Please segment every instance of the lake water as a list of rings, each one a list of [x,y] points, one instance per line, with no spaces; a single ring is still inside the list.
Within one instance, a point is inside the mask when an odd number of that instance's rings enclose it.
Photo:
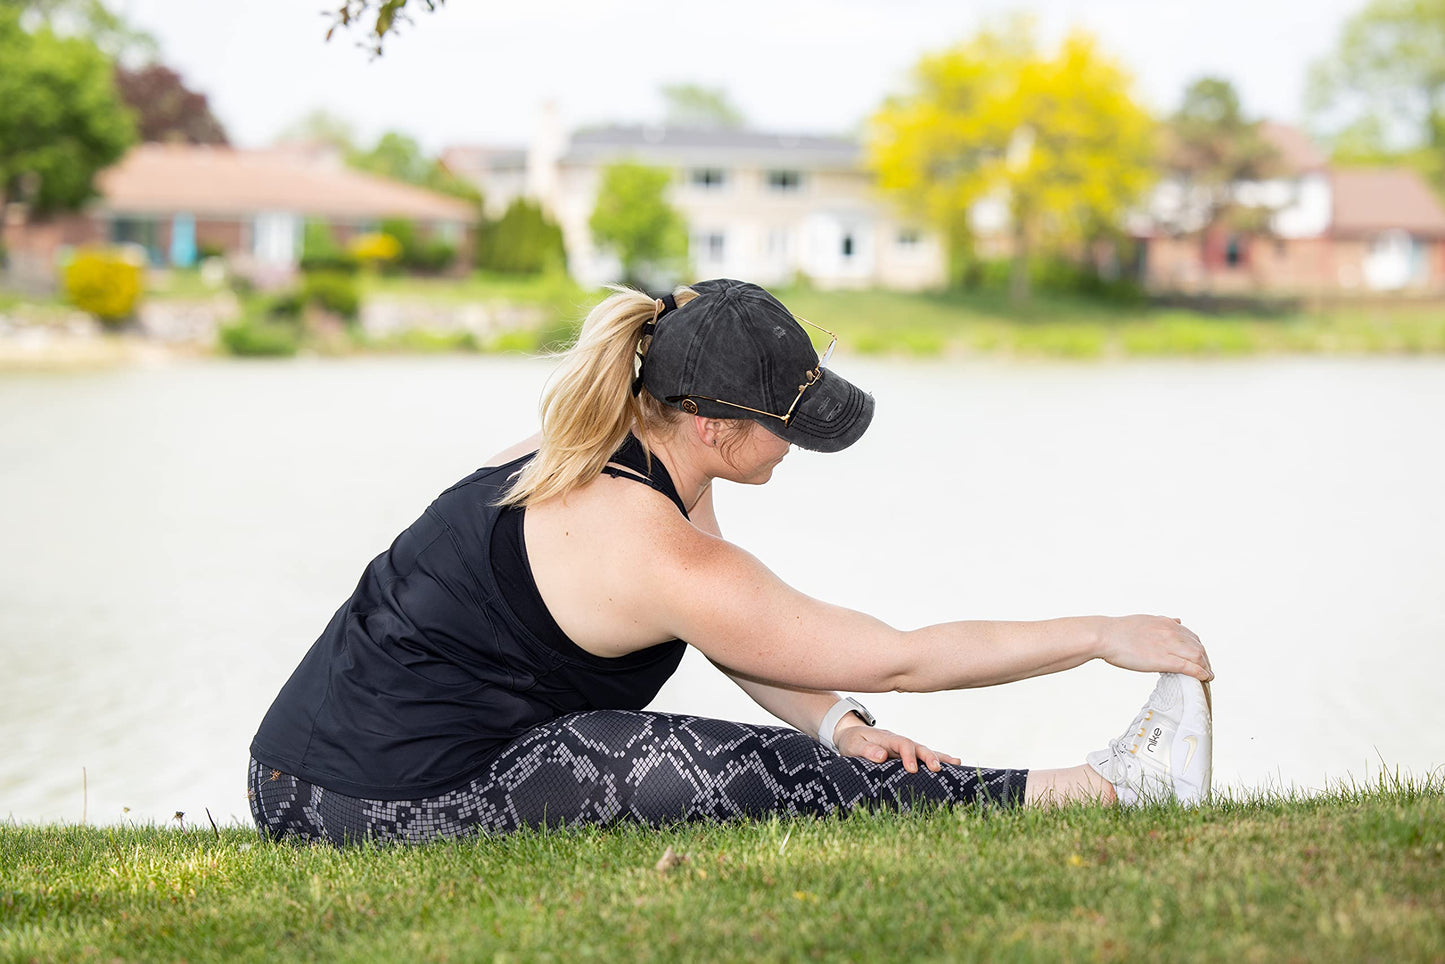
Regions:
[[[952,619],[1037,619],[1072,614],[1148,612],[1180,617],[1206,641],[1215,670],[1216,786],[1314,789],[1340,779],[1371,779],[1383,765],[1419,775],[1445,762],[1445,361],[1437,359],[1258,359],[1222,362],[1012,363],[896,362],[841,358],[834,366],[878,396],[876,424],[860,444],[832,457],[795,450],[765,488],[723,487],[716,496],[724,532],[804,591],[908,627]],[[243,785],[249,740],[272,697],[371,559],[441,490],[534,427],[536,401],[550,364],[530,359],[454,358],[179,363],[100,374],[3,376],[0,385],[0,649],[7,687],[0,723],[0,818],[102,822],[185,819],[249,820]],[[1066,673],[983,690],[865,697],[884,725],[986,766],[1071,766],[1127,726],[1153,680],[1096,662]],[[769,721],[732,683],[691,652],[653,708]]]

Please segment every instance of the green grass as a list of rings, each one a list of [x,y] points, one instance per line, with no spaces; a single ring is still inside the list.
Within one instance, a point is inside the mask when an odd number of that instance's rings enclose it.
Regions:
[[[1374,787],[1340,787],[1310,799],[1261,794],[1220,800],[1202,809],[933,810],[916,814],[863,813],[844,819],[805,818],[648,831],[634,827],[522,833],[414,848],[301,846],[264,842],[250,829],[0,827],[0,960],[664,960],[1129,960],[1441,960],[1445,953],[1445,786],[1438,776],[1421,784],[1384,778]],[[664,874],[654,867],[668,846],[687,860]]]
[[[1250,354],[1331,353],[1364,354],[1445,353],[1445,305],[1387,304],[1287,314],[1265,311],[1211,315],[1189,310],[1107,302],[1040,292],[1025,309],[1012,307],[1000,292],[909,293],[878,290],[835,291],[795,288],[775,292],[794,312],[839,333],[841,350],[870,354],[920,355],[971,354],[1074,358],[1177,356],[1227,357]]]
[[[537,304],[557,300],[576,300],[578,304],[587,304],[594,294],[563,274],[508,275],[485,272],[474,272],[465,278],[431,278],[362,274],[361,281],[363,296],[380,295],[399,297],[422,297],[444,302],[495,301],[528,304]],[[601,291],[595,295],[600,299]]]

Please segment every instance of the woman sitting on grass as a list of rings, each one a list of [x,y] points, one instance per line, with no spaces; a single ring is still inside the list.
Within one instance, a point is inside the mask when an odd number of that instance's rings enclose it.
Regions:
[[[764,484],[793,444],[830,453],[856,442],[872,419],[873,399],[826,367],[832,343],[820,361],[802,324],[766,291],[752,284],[714,279],[658,300],[622,287],[593,309],[543,401],[542,429],[446,490],[375,560],[280,692],[251,745],[249,796],[257,824],[276,838],[427,840],[530,826],[634,821],[644,823],[909,806],[920,801],[1014,805],[1070,801],[1203,800],[1211,783],[1210,664],[1198,637],[1177,620],[1159,616],[1079,617],[1033,622],[961,621],[900,632],[867,615],[802,595],[720,535],[710,488],[713,479]],[[885,729],[858,703],[831,690],[924,692],[999,684],[1074,667],[1097,657],[1123,668],[1165,674],[1126,732],[1078,766],[1054,771],[973,767]],[[686,645],[693,645],[790,729],[642,711],[678,665]]]

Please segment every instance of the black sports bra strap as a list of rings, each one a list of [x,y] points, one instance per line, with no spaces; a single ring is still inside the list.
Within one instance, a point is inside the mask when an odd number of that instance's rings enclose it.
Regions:
[[[630,432],[611,460],[632,471],[625,471],[612,465],[602,467],[602,473],[617,478],[625,478],[645,484],[669,498],[686,517],[687,511],[665,466],[656,457],[651,460],[652,472],[648,471],[648,460],[639,440]]]

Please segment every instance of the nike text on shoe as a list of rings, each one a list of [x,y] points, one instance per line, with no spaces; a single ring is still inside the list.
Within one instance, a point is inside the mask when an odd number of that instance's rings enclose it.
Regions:
[[[1125,733],[1110,742],[1107,748],[1091,752],[1085,760],[1115,787],[1119,802],[1126,806],[1174,799],[1187,806],[1208,801],[1212,771],[1212,722],[1211,701],[1205,685],[1189,675],[1162,673],[1152,694]]]

